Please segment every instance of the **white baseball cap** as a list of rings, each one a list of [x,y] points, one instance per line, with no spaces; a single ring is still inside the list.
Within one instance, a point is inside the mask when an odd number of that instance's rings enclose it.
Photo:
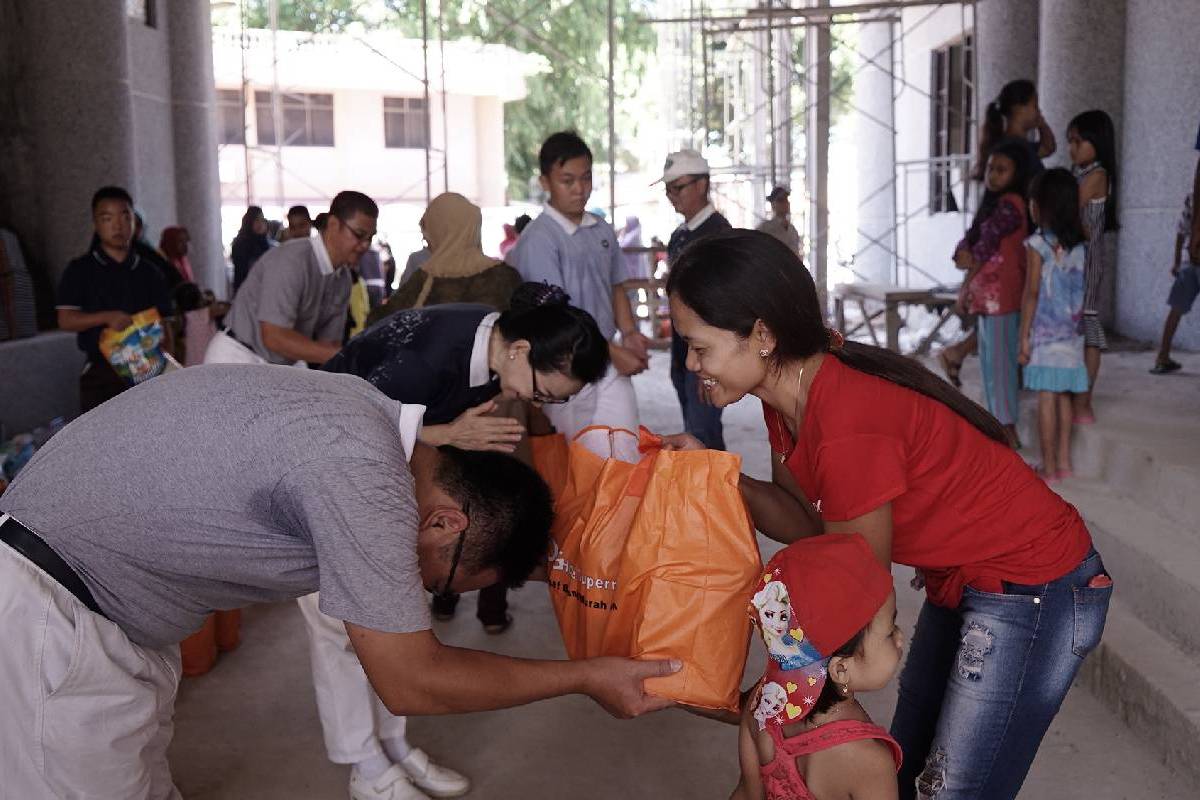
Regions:
[[[709,164],[699,152],[691,149],[686,149],[669,154],[665,160],[663,177],[654,183],[664,182],[668,183],[678,178],[688,175],[710,175],[710,169]]]

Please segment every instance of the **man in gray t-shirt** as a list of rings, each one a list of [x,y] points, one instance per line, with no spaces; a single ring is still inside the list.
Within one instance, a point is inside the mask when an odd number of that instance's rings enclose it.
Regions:
[[[263,361],[279,364],[302,362],[319,365],[336,355],[344,339],[352,278],[347,267],[356,263],[368,248],[376,230],[378,207],[368,196],[356,191],[342,191],[334,199],[324,227],[315,237],[290,241],[265,253],[255,264],[239,288],[226,319],[227,330],[212,339],[205,357],[205,363],[241,363]]]
[[[432,449],[415,441],[423,407],[401,405],[354,376],[270,366],[214,365],[178,371],[140,385],[73,422],[40,450],[0,499],[0,709],[0,772],[15,796],[172,796],[166,761],[171,706],[178,678],[178,642],[196,630],[211,611],[320,592],[320,610],[345,621],[351,642],[380,699],[396,714],[436,714],[501,708],[574,692],[588,693],[617,715],[634,715],[666,705],[642,690],[642,678],[672,672],[676,664],[612,659],[571,662],[527,661],[440,645],[429,628],[426,590],[477,590],[500,580],[519,585],[545,557],[551,513],[548,490],[530,468],[503,454]]]

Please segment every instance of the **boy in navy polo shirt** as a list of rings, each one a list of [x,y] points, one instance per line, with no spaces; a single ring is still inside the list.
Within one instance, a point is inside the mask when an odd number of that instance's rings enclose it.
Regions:
[[[82,412],[86,412],[121,393],[131,386],[116,373],[99,349],[100,335],[105,328],[120,331],[132,324],[131,314],[155,307],[164,321],[173,313],[166,282],[158,269],[133,251],[134,216],[132,199],[125,189],[107,185],[98,190],[92,198],[94,234],[90,251],[72,261],[63,273],[58,290],[57,319],[60,329],[77,333],[77,345],[89,357],[80,378],[80,403]],[[163,324],[163,349],[172,350],[169,325]]]
[[[550,136],[539,150],[540,184],[549,197],[541,215],[525,228],[507,259],[525,281],[544,282],[563,287],[575,305],[590,313],[609,342],[612,363],[606,376],[577,394],[567,404],[547,406],[543,409],[556,429],[569,438],[587,426],[597,424],[637,431],[638,421],[637,401],[630,378],[648,367],[647,340],[638,330],[628,297],[621,285],[627,278],[616,234],[608,223],[585,209],[592,190],[592,152],[574,132],[559,132]],[[618,330],[621,334],[620,344],[613,340]]]

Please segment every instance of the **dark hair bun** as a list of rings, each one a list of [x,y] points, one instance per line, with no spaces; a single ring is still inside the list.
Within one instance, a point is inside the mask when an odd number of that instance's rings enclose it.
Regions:
[[[544,282],[525,282],[518,286],[513,293],[510,300],[510,309],[517,312],[525,311],[542,306],[567,306],[570,302],[570,297],[561,287]]]

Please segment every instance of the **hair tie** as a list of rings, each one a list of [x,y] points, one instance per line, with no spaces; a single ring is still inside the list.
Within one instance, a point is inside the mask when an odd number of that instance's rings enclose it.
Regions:
[[[534,306],[569,305],[570,297],[562,287],[545,282],[544,281],[535,296],[534,301]]]
[[[845,340],[844,335],[838,330],[834,328],[827,328],[828,340],[829,338],[828,347],[829,351],[835,353],[840,351],[844,348]]]

